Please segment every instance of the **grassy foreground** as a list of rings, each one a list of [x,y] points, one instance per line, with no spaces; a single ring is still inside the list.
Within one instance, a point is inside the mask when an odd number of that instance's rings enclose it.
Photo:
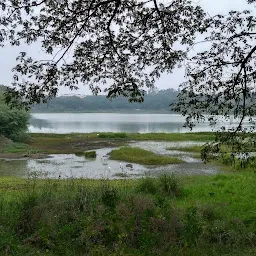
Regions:
[[[125,161],[129,162],[142,164],[147,165],[160,165],[175,164],[182,163],[184,162],[180,159],[176,157],[172,157],[168,156],[158,155],[150,151],[135,147],[120,147],[122,148],[116,150],[112,150],[110,153],[110,159],[117,160]]]
[[[27,180],[6,178],[0,178],[0,255],[105,255],[122,255],[126,256],[139,255],[206,255],[256,255],[256,192],[255,173],[244,172],[240,174],[210,176],[184,177],[178,179],[172,176],[165,176],[155,179],[147,178],[136,180],[118,180],[114,181],[102,180],[39,180],[32,178]]]

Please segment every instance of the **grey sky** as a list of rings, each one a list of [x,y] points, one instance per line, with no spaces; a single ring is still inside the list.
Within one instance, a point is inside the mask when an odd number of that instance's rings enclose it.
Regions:
[[[18,53],[22,51],[27,51],[30,56],[40,57],[44,55],[39,46],[34,45],[32,46],[10,47],[0,48],[0,54],[1,58],[0,67],[0,84],[10,85],[12,80],[12,74],[11,70],[15,63],[15,59]],[[218,13],[224,14],[231,10],[238,10],[249,9],[247,4],[245,0],[194,0],[195,3],[202,5],[205,10],[211,15]],[[156,86],[161,89],[173,88],[177,88],[179,84],[183,81],[184,71],[183,69],[175,69],[171,75],[162,75],[160,79],[156,82]],[[90,91],[85,87],[81,87],[76,93],[86,94]],[[62,88],[59,94],[69,93],[70,90]],[[254,8],[254,6],[250,5],[250,9]]]

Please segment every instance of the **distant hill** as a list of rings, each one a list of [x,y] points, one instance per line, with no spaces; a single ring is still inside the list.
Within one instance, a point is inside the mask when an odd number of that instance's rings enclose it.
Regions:
[[[128,98],[124,97],[120,97],[110,100],[104,95],[92,96],[86,96],[83,98],[76,96],[63,96],[55,98],[46,104],[42,104],[36,105],[32,108],[32,112],[117,112],[122,111],[129,112],[133,111],[156,112],[171,112],[170,104],[176,102],[177,100],[178,91],[173,89],[168,89],[166,90],[161,90],[152,92],[145,95],[143,103],[129,103]]]

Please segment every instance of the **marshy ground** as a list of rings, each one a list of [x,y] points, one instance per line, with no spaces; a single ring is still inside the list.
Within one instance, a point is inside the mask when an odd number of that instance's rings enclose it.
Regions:
[[[212,165],[205,166],[198,157],[198,152],[188,153],[176,150],[169,151],[167,148],[173,146],[177,147],[182,146],[199,146],[203,144],[202,140],[208,141],[212,138],[212,134],[208,133],[192,134],[154,134],[142,134],[109,133],[95,134],[70,134],[66,135],[52,134],[31,134],[31,137],[27,144],[17,143],[9,143],[2,149],[0,165],[1,167],[0,175],[11,175],[23,177],[33,172],[41,173],[41,176],[54,178],[58,177],[93,178],[100,178],[105,177],[113,179],[118,178],[130,178],[139,177],[147,175],[157,176],[163,173],[177,173],[181,175],[209,174],[218,172],[218,169]],[[84,152],[88,152],[88,150],[95,150],[93,158],[86,157]],[[126,168],[126,165],[133,164],[131,168]],[[189,138],[195,141],[184,141]]]
[[[235,169],[226,163],[223,173],[209,172],[205,171],[212,165],[202,163],[198,157],[199,149],[203,143],[214,139],[214,135],[210,133],[186,134],[73,134],[67,135],[45,134],[32,134],[27,144],[8,142],[1,146],[0,157],[7,159],[0,161],[0,171],[4,170],[4,162],[6,170],[12,177],[5,177],[3,172],[0,181],[0,255],[74,256],[78,255],[99,256],[167,255],[180,256],[220,256],[247,256],[256,255],[256,194],[255,172],[254,168]],[[112,176],[99,176],[94,179],[75,178],[50,175],[41,180],[36,172],[25,178],[13,177],[22,170],[21,165],[26,169],[30,165],[41,164],[42,172],[51,167],[53,162],[56,169],[52,171],[67,170],[72,167],[78,171],[80,167],[84,170],[92,166],[91,171],[92,176],[100,167],[113,171]],[[150,177],[137,178],[137,171],[152,163]],[[89,150],[96,150],[97,156],[92,160],[74,155]],[[125,161],[131,161],[134,169],[126,172],[120,172],[119,160],[125,167]],[[184,163],[160,165],[157,159],[160,155],[164,164],[172,159],[181,159]],[[108,154],[107,166],[101,162],[101,156]],[[98,169],[91,164],[98,161]],[[221,163],[213,163],[213,168]],[[180,176],[173,175],[169,173],[176,173]]]

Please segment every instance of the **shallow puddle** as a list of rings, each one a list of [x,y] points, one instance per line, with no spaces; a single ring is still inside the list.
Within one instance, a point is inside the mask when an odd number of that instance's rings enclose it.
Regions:
[[[68,178],[72,177],[77,178],[90,178],[95,179],[106,178],[113,179],[126,177],[131,178],[139,177],[147,175],[156,176],[163,173],[173,173],[181,175],[195,175],[214,174],[218,172],[217,166],[205,164],[199,159],[194,158],[192,153],[185,152],[174,150],[165,150],[169,147],[184,147],[196,145],[202,145],[202,143],[188,142],[181,142],[177,143],[169,142],[153,142],[134,142],[129,145],[133,147],[138,147],[152,151],[158,154],[171,155],[176,155],[185,161],[185,163],[179,164],[160,166],[145,166],[132,163],[132,167],[127,167],[128,162],[123,162],[108,159],[108,153],[115,148],[105,148],[96,150],[98,156],[94,159],[89,159],[82,156],[77,156],[73,154],[65,154],[49,155],[49,157],[42,159],[21,159],[17,160],[13,159],[9,160],[5,159],[0,159],[0,176],[14,176],[25,177],[32,174],[39,177],[60,178]]]

